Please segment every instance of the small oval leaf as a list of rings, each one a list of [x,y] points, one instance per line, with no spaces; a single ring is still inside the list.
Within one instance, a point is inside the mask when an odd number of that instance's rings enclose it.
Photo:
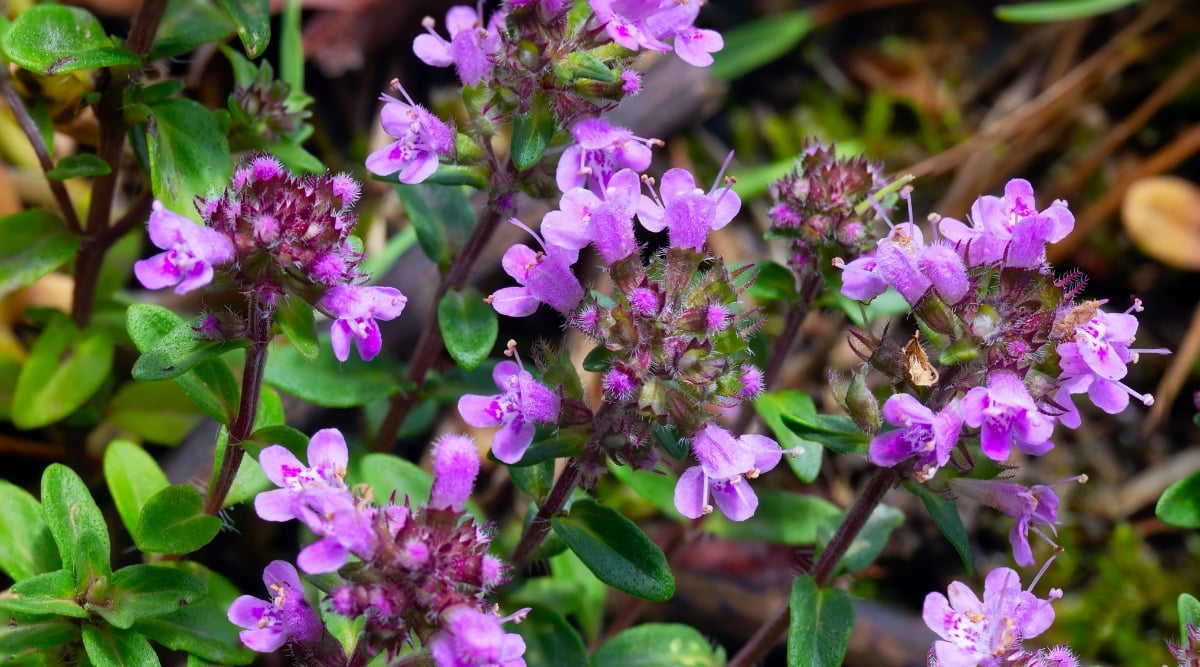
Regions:
[[[552,518],[552,525],[555,532],[593,573],[603,582],[632,595],[654,601],[664,601],[671,598],[675,590],[675,582],[662,550],[656,545],[631,521],[616,511],[593,500],[583,499],[574,503],[568,516]]]
[[[438,307],[438,320],[447,349],[458,364],[466,370],[473,370],[489,355],[497,340],[499,328],[497,315],[494,309],[484,302],[482,294],[473,287],[468,287],[462,291],[449,290],[440,301]]]
[[[99,20],[85,9],[60,5],[33,5],[20,14],[0,41],[0,46],[9,59],[23,68],[45,75],[63,74],[79,70],[124,65],[136,65],[141,61],[136,54],[115,44],[114,40],[106,34]]]
[[[221,523],[218,518],[202,512],[202,498],[195,488],[186,484],[168,486],[150,497],[143,508],[134,533],[134,540],[138,547],[144,551],[157,553],[182,554],[193,552],[209,543],[220,530]]]

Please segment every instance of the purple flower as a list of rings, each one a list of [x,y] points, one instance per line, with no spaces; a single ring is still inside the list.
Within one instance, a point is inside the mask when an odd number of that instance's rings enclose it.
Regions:
[[[479,456],[475,444],[470,438],[460,435],[447,435],[438,439],[434,445],[434,478],[428,505],[434,509],[448,509],[460,513],[469,497],[480,466]]]
[[[948,597],[936,592],[929,593],[924,601],[923,620],[941,639],[935,642],[933,651],[941,667],[995,667],[1011,664],[1005,659],[1020,652],[1020,641],[1042,634],[1052,623],[1055,615],[1050,602],[1063,596],[1061,590],[1052,589],[1047,599],[1043,600],[1020,588],[1019,574],[1008,568],[996,568],[986,576],[982,602],[964,583],[956,581],[949,584]]]
[[[868,301],[884,293],[888,287],[888,283],[879,275],[877,258],[873,254],[861,256],[847,263],[840,258],[834,258],[832,263],[835,267],[843,270],[841,293],[848,298],[860,301]]]
[[[641,181],[632,169],[624,169],[611,176],[599,196],[591,191],[583,188],[574,188],[566,192],[560,200],[560,210],[552,211],[544,216],[541,228],[546,248],[556,247],[565,251],[559,254],[571,265],[578,259],[578,251],[590,242],[594,244],[606,263],[613,264],[637,251],[637,246],[633,226],[633,218],[637,210],[641,196]]]
[[[882,409],[883,417],[888,423],[902,427],[877,435],[869,444],[869,458],[873,464],[883,467],[890,467],[915,456],[913,476],[918,482],[927,480],[949,461],[950,454],[959,436],[962,420],[956,404],[948,405],[936,414],[909,394],[894,394],[888,398]]]
[[[294,565],[277,559],[264,569],[263,581],[271,596],[271,600],[264,600],[247,595],[240,596],[230,606],[227,616],[230,622],[246,629],[240,632],[239,636],[244,644],[254,651],[266,653],[274,652],[290,640],[304,644],[316,643],[323,636],[323,627],[317,615],[304,599],[304,589]]]
[[[585,292],[571,269],[571,252],[552,245],[542,245],[547,249],[545,253],[540,253],[522,244],[515,244],[506,251],[502,259],[502,265],[505,271],[519,283],[520,287],[509,287],[498,290],[488,297],[488,302],[501,314],[513,317],[523,317],[532,314],[540,303],[545,303],[564,314],[571,313],[583,298]]]
[[[346,561],[351,553],[368,562],[374,556],[377,540],[373,525],[376,509],[360,506],[348,491],[340,494],[328,493],[307,493],[300,496],[294,504],[297,519],[321,538],[300,551],[297,557],[297,564],[308,574],[320,574],[337,571]]]
[[[690,26],[676,32],[674,40],[674,48],[677,55],[686,62],[696,67],[706,67],[712,64],[714,59],[711,54],[721,50],[724,45],[722,36],[716,31]]]
[[[1023,179],[1012,179],[1006,185],[1003,199],[989,195],[981,196],[972,206],[970,218],[972,227],[952,218],[941,219],[940,226],[941,233],[963,252],[968,265],[973,266],[1003,262],[1005,266],[1024,268],[1037,268],[1045,261],[1045,244],[1063,240],[1074,226],[1074,218],[1064,201],[1057,200],[1042,212],[1037,211],[1031,184]]]
[[[233,259],[235,250],[231,241],[224,235],[210,228],[201,226],[165,208],[159,200],[153,203],[148,225],[148,233],[155,246],[166,251],[146,259],[135,262],[134,271],[137,278],[147,289],[159,289],[174,285],[176,294],[183,294],[211,283],[214,273],[213,266],[229,262]]]
[[[573,188],[588,187],[600,194],[607,186],[610,178],[621,169],[630,169],[638,173],[645,171],[651,163],[651,145],[662,145],[660,140],[636,137],[630,130],[613,126],[598,118],[587,118],[576,123],[570,130],[576,143],[568,147],[560,157],[556,172],[556,181],[559,188],[565,193]]]
[[[1077,481],[1084,484],[1088,477],[1081,475],[1062,480],[1052,485],[1035,485],[1028,487],[1019,484],[994,480],[983,480],[968,478],[958,478],[950,480],[950,485],[956,494],[972,499],[998,510],[1015,521],[1009,536],[1016,564],[1024,567],[1035,563],[1028,539],[1028,532],[1034,524],[1045,525],[1053,536],[1057,534],[1059,500],[1053,488],[1065,483]],[[1049,537],[1034,527],[1036,532],[1052,544]]]
[[[1127,373],[1127,364],[1137,361],[1139,354],[1169,354],[1167,349],[1130,349],[1138,327],[1137,318],[1130,312],[1142,310],[1140,299],[1135,301],[1134,305],[1123,313],[1107,313],[1098,308],[1103,302],[1087,302],[1068,311],[1054,328],[1065,329],[1063,333],[1067,341],[1056,346],[1060,364],[1059,392],[1054,399],[1066,412],[1058,418],[1066,425],[1076,428],[1079,424],[1078,413],[1070,398],[1070,394],[1087,392],[1094,405],[1111,414],[1121,413],[1128,405],[1129,397],[1133,396],[1148,406],[1154,404],[1153,396],[1136,392],[1121,381]]]
[[[775,441],[765,436],[750,434],[736,438],[726,430],[710,421],[692,439],[691,448],[701,465],[689,467],[682,475],[676,485],[674,498],[675,506],[682,515],[693,519],[712,512],[713,508],[709,501],[710,497],[731,521],[742,521],[754,515],[759,501],[748,480],[774,468],[782,458],[782,451]]]
[[[728,184],[718,190],[721,174],[710,192],[705,192],[697,186],[693,175],[684,169],[676,168],[667,171],[662,178],[655,199],[643,195],[636,215],[646,229],[657,233],[668,228],[670,247],[690,249],[699,252],[703,249],[709,231],[720,229],[730,222],[740,209],[741,200]]]
[[[385,102],[381,112],[381,120],[386,133],[395,138],[395,142],[368,155],[365,164],[368,170],[377,175],[386,176],[399,172],[398,180],[403,183],[413,184],[422,182],[436,171],[440,155],[447,155],[452,152],[454,144],[454,133],[446,124],[424,108],[415,104],[405,91],[400,89],[408,104],[387,95],[382,95],[380,99]]]
[[[698,15],[700,3],[696,0],[589,0],[594,14],[613,42],[635,51],[641,48],[666,52],[671,48],[664,40],[674,40],[674,49],[682,60],[696,66],[706,66],[712,63],[711,53],[721,49],[723,45],[723,39],[714,31],[697,29],[692,24]]]
[[[459,413],[468,424],[478,427],[501,427],[495,436],[492,447],[493,453],[500,461],[511,464],[519,462],[532,441],[535,433],[535,423],[553,423],[557,421],[560,401],[556,394],[539,383],[514,361],[506,360],[497,364],[493,372],[493,379],[503,393],[489,396],[467,394],[461,397],[458,404]]]
[[[876,269],[880,277],[899,292],[910,305],[917,304],[934,283],[920,269],[920,261],[926,251],[922,231],[913,223],[903,223],[895,226],[887,236],[879,241],[875,257],[877,265]]]
[[[505,18],[504,13],[494,13],[486,29],[482,27],[481,16],[473,8],[466,6],[454,6],[447,12],[446,25],[450,38],[449,42],[433,31],[435,21],[427,16],[421,24],[428,32],[415,38],[413,44],[414,53],[426,64],[437,67],[455,65],[460,78],[468,86],[477,85],[492,73],[493,65],[492,58],[501,48],[499,29]]]
[[[440,667],[525,667],[523,656],[526,647],[523,638],[515,633],[505,633],[501,624],[505,620],[465,605],[455,605],[442,612],[443,629],[430,640],[429,646],[435,663]]]
[[[309,442],[307,450],[308,466],[303,465],[289,450],[277,443],[260,451],[258,461],[264,473],[270,481],[281,488],[259,493],[255,500],[255,509],[260,518],[269,521],[286,521],[297,518],[293,508],[298,498],[309,493],[329,493],[350,495],[344,480],[348,458],[348,451],[343,435],[336,429],[323,429],[314,434]]]
[[[365,286],[343,284],[330,287],[316,306],[332,317],[336,318],[331,328],[331,341],[335,356],[340,362],[348,359],[352,340],[364,362],[376,357],[381,350],[382,340],[379,328],[375,320],[393,320],[403,312],[407,299],[399,290],[389,287]]]
[[[1010,371],[995,371],[989,377],[988,387],[974,387],[963,397],[961,404],[963,419],[969,426],[981,428],[981,443],[984,454],[995,461],[1002,462],[1007,461],[1013,442],[1023,452],[1030,455],[1042,455],[1054,446],[1049,440],[1053,430],[1054,420],[1039,411],[1023,381]]]

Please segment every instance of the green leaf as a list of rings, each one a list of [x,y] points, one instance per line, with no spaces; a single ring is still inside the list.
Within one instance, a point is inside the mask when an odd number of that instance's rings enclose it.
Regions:
[[[635,524],[614,510],[588,498],[574,502],[569,515],[552,519],[552,526],[555,532],[600,580],[620,590],[635,596],[654,601],[664,601],[671,598],[675,590],[675,582],[662,550],[645,536]]]
[[[107,410],[107,420],[138,439],[165,445],[177,445],[204,420],[204,415],[193,400],[176,384],[133,382],[122,385],[109,403]]]
[[[4,613],[0,611],[0,657],[9,658],[25,652],[47,652],[79,640],[79,623],[63,618]]]
[[[117,440],[110,443],[104,454],[103,467],[106,482],[121,519],[130,535],[136,534],[137,522],[143,508],[152,496],[169,485],[168,479],[153,457],[138,445],[124,440]]]
[[[823,449],[818,443],[800,438],[783,420],[783,414],[787,411],[812,411],[815,415],[815,405],[807,394],[798,390],[764,393],[755,400],[755,408],[772,432],[782,448],[791,451],[791,455],[785,455],[785,460],[799,478],[805,482],[812,482],[820,472]]]
[[[232,21],[243,44],[247,56],[252,59],[260,56],[270,40],[271,33],[268,0],[218,0],[218,4],[228,15]]]
[[[466,186],[475,190],[486,190],[489,184],[490,172],[487,168],[481,165],[461,165],[439,164],[437,170],[425,180],[423,184],[447,186]],[[398,182],[398,171],[397,174],[386,178],[374,177],[378,180],[384,180],[390,182]]]
[[[755,263],[755,279],[749,290],[749,295],[759,301],[791,301],[797,298],[795,275],[787,268],[775,262],[768,260],[762,260]],[[741,179],[739,174],[739,183]]]
[[[432,485],[432,475],[411,462],[389,454],[371,453],[359,459],[354,479],[355,483],[366,483],[371,487],[378,502],[386,502],[395,490],[396,502],[401,502],[406,495],[414,505],[428,501]]]
[[[229,351],[250,344],[244,338],[225,341],[198,341],[196,330],[204,316],[199,315],[189,321],[181,321],[167,333],[159,338],[142,353],[131,370],[131,375],[136,379],[147,382],[177,378],[205,360],[217,358]],[[131,306],[127,318],[130,327],[130,334],[137,343],[138,338],[132,330],[135,307]],[[137,312],[145,312],[142,306]]]
[[[512,466],[508,468],[509,475],[517,487],[539,503],[546,497],[553,483],[555,465],[553,460],[546,460],[538,464],[526,466]]]
[[[161,665],[158,657],[148,640],[138,632],[118,629],[107,625],[84,624],[82,629],[83,641],[88,657],[94,667],[147,667]]]
[[[82,153],[65,157],[59,161],[55,168],[45,172],[48,179],[65,180],[69,178],[103,176],[111,173],[111,166],[97,155],[90,153]]]
[[[578,455],[582,450],[584,444],[577,439],[564,439],[543,440],[533,443],[526,451],[520,461],[509,465],[510,469],[518,467],[538,465],[542,463],[560,458],[566,458]],[[498,461],[490,451],[489,458]]]
[[[416,185],[398,184],[396,190],[406,214],[416,232],[418,242],[425,254],[444,271],[452,260],[462,249],[476,222],[476,214],[469,197],[470,190],[460,186],[435,185],[424,183]]]
[[[362,406],[387,397],[400,389],[399,382],[380,363],[380,358],[369,364],[353,354],[346,362],[340,362],[331,354],[321,355],[313,362],[306,361],[297,349],[289,346],[274,351],[268,358],[265,374],[265,381],[282,391],[301,399],[324,407],[345,408]],[[328,335],[320,338],[322,347],[328,347]]]
[[[962,561],[968,574],[973,574],[973,564],[969,537],[962,523],[956,503],[943,495],[932,491],[924,485],[906,481],[903,486],[920,499],[937,527],[954,548]]]
[[[539,162],[556,130],[556,120],[544,96],[535,94],[531,101],[529,110],[517,113],[513,122],[511,142],[511,159],[514,166],[521,172],[533,167]]]
[[[155,39],[150,51],[150,59],[155,60],[174,57],[189,53],[201,46],[212,43],[223,42],[233,33],[234,29],[228,18],[207,0],[169,0]]]
[[[0,40],[0,46],[11,61],[24,68],[45,75],[65,74],[79,70],[126,65],[137,65],[140,61],[136,54],[119,46],[105,32],[98,19],[86,9],[56,5],[34,5],[20,14]]]
[[[184,651],[192,655],[217,664],[243,665],[253,662],[254,654],[242,645],[238,636],[238,628],[227,620],[226,613],[228,602],[218,603],[210,597],[204,597],[194,604],[185,605],[173,613],[139,620],[132,628],[159,644],[173,650]]]
[[[21,429],[34,429],[56,422],[76,411],[99,389],[111,372],[114,350],[114,344],[107,334],[95,328],[89,328],[80,333],[67,315],[56,313],[34,344],[18,378],[14,393],[12,412],[13,422]]]
[[[312,361],[318,357],[320,349],[315,323],[314,311],[311,305],[299,298],[282,299],[277,309],[276,321],[290,342],[305,360]]]
[[[1184,593],[1179,595],[1177,602],[1177,608],[1180,619],[1180,630],[1181,644],[1186,644],[1189,640],[1188,624],[1200,629],[1200,600],[1190,594]]]
[[[110,570],[107,562],[110,552],[107,524],[87,487],[79,476],[67,466],[55,463],[47,467],[42,476],[41,487],[42,506],[48,528],[56,543],[65,570],[79,572],[81,566],[89,565],[75,561],[77,545],[87,542],[94,543],[105,559],[102,566],[92,562],[93,570],[101,570],[106,576]]]
[[[498,320],[495,310],[483,301],[483,295],[473,287],[468,287],[461,291],[449,290],[438,303],[438,321],[447,349],[458,365],[467,370],[473,370],[490,354],[498,336]]]
[[[194,197],[210,196],[210,190],[229,182],[232,172],[232,161],[225,132],[210,111],[198,102],[182,98],[169,98],[149,106],[152,116],[147,135],[152,188],[154,196],[172,211],[198,221],[199,215],[194,206]]]
[[[841,520],[842,512],[838,507],[819,497],[776,489],[757,489],[759,505],[753,516],[741,522],[733,522],[717,511],[708,518],[704,525],[705,532],[732,538],[780,544],[804,545],[816,542],[821,531]]]
[[[811,575],[801,575],[795,579],[790,600],[791,611],[787,652],[787,664],[791,667],[825,667],[842,664],[854,620],[854,609],[850,597],[845,591],[834,588],[819,588]]]
[[[1200,528],[1200,472],[1196,472],[1174,483],[1165,490],[1156,505],[1156,515],[1164,522],[1182,528]]]
[[[1014,23],[1042,23],[1074,20],[1096,16],[1114,11],[1134,4],[1140,0],[1052,0],[1039,2],[1031,2],[1015,5],[1002,5],[995,8],[995,15],[1001,20]]]
[[[292,91],[304,91],[304,74],[305,58],[302,41],[302,26],[300,0],[285,0],[281,17],[280,54],[280,80],[287,84]]]
[[[563,613],[572,615],[583,630],[589,642],[593,642],[598,638],[604,618],[608,587],[594,575],[578,557],[563,544],[560,552],[548,558],[551,571],[550,579],[572,589],[571,604],[567,607],[554,607]],[[561,544],[559,540],[551,533],[552,537]]]
[[[0,480],[0,507],[4,508],[0,515],[0,569],[12,579],[18,582],[36,575],[57,570],[62,566],[56,545],[46,523],[41,506],[29,492],[5,480]]]
[[[76,618],[88,618],[88,612],[81,607],[77,600],[75,575],[66,569],[34,576],[16,583],[7,591],[0,593],[0,609],[10,613],[66,616]]]
[[[534,606],[524,620],[512,628],[525,640],[526,649],[523,657],[528,667],[588,667],[588,661],[583,642],[578,633],[561,615],[543,606]]]
[[[103,618],[112,626],[127,630],[139,619],[158,616],[173,612],[200,599],[205,593],[204,584],[197,578],[175,569],[144,564],[137,564],[122,568],[113,573],[108,590],[108,597],[103,605],[85,605],[89,611]]]
[[[886,505],[879,505],[874,510],[861,530],[850,545],[838,566],[838,573],[853,573],[861,571],[871,564],[883,549],[892,531],[903,523],[904,515],[900,510]],[[822,543],[827,543],[832,536],[836,527],[829,524],[823,524],[820,538]]]
[[[210,542],[220,530],[221,522],[217,517],[202,513],[203,502],[198,490],[187,484],[169,486],[157,492],[147,500],[139,517],[134,534],[134,541],[141,550],[154,553],[183,554],[190,553],[199,549]]]
[[[749,23],[745,23],[723,33],[724,47],[713,55],[714,61],[709,70],[711,77],[718,81],[733,81],[774,60],[796,47],[817,24],[813,13],[805,11],[792,11],[767,16]]]
[[[665,515],[678,522],[690,521],[679,513],[674,504],[674,488],[677,481],[676,477],[645,470],[634,470],[628,466],[618,465],[610,461],[608,467],[617,479],[648,501]],[[711,523],[706,521],[706,526]]]
[[[582,363],[584,370],[594,373],[600,373],[608,371],[612,366],[613,360],[616,356],[616,352],[602,345],[596,345],[585,357]]]
[[[694,628],[683,624],[647,623],[624,630],[597,649],[592,657],[592,667],[722,667],[725,663],[724,651],[718,647],[715,652],[707,638]]]

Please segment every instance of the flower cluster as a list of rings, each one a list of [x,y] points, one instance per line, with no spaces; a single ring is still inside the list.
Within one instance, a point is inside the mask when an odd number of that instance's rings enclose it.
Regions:
[[[870,349],[864,353],[871,365],[887,374],[893,384],[909,390],[891,395],[882,406],[882,417],[895,428],[876,435],[869,444],[869,458],[880,467],[912,461],[911,476],[924,483],[950,462],[956,446],[963,447],[965,461],[958,468],[971,467],[967,443],[977,437],[983,456],[1005,465],[1015,450],[1027,456],[1040,456],[1054,447],[1051,438],[1056,422],[1073,429],[1081,421],[1071,395],[1085,392],[1100,409],[1116,413],[1127,406],[1131,395],[1149,405],[1153,398],[1139,394],[1121,382],[1140,354],[1167,351],[1132,348],[1140,300],[1126,313],[1106,313],[1097,301],[1075,302],[1083,281],[1075,274],[1056,280],[1046,260],[1046,246],[1070,233],[1074,218],[1061,200],[1039,211],[1028,182],[1016,178],[1007,185],[1004,197],[983,196],[972,207],[971,225],[949,218],[931,217],[935,232],[931,243],[912,219],[910,199],[909,223],[895,224],[877,245],[850,262],[834,261],[843,271],[842,294],[855,300],[866,301],[894,288],[912,308],[937,353],[928,355],[918,336],[901,350],[895,343],[859,337]],[[1010,536],[1017,564],[1030,566],[1034,561],[1027,538],[1030,522],[1052,526],[1056,523],[1058,500],[1052,487],[957,480],[955,490],[1003,511],[1018,522]]]
[[[523,666],[524,643],[520,636],[503,630],[502,623],[522,617],[524,612],[502,619],[485,603],[487,594],[506,580],[504,563],[487,554],[491,534],[463,512],[480,465],[474,442],[464,436],[446,435],[434,444],[434,483],[427,503],[414,507],[406,497],[402,504],[375,505],[370,494],[360,496],[345,483],[348,449],[340,431],[325,428],[310,439],[307,466],[278,444],[264,449],[258,458],[265,474],[279,488],[259,494],[254,503],[259,517],[271,521],[299,520],[319,538],[300,552],[296,562],[307,574],[339,573],[344,581],[328,593],[329,606],[336,614],[365,620],[362,639],[372,655],[385,652],[392,656],[415,643],[427,648],[438,667],[469,665]],[[265,575],[273,600],[269,604],[244,596],[229,610],[230,620],[249,629],[241,635],[247,646],[258,651],[270,652],[287,642],[311,644],[323,635],[305,602],[295,569],[285,563],[273,563]]]
[[[1024,667],[1074,667],[1079,663],[1065,646],[1029,652],[1022,648],[1023,641],[1037,636],[1049,628],[1056,616],[1050,602],[1063,596],[1060,589],[1052,589],[1046,599],[1040,599],[1028,590],[1021,590],[1019,575],[1010,568],[996,568],[986,576],[982,601],[966,584],[955,581],[950,584],[947,596],[939,592],[928,593],[924,603],[923,621],[941,638],[931,647],[929,665],[933,667],[997,667],[1013,665]]]
[[[230,186],[220,196],[198,201],[197,208],[206,226],[200,226],[154,202],[148,226],[151,241],[165,252],[135,263],[135,274],[146,288],[157,289],[174,285],[177,293],[189,292],[213,282],[219,267],[222,285],[249,292],[255,297],[265,319],[271,319],[276,301],[290,294],[304,299],[335,321],[332,330],[333,349],[338,360],[347,360],[352,341],[367,361],[380,352],[381,338],[376,320],[391,320],[401,315],[407,298],[396,288],[363,285],[367,277],[358,270],[362,257],[350,234],[356,222],[352,209],[360,194],[360,184],[347,175],[295,176],[272,157],[258,156],[236,169]],[[236,331],[246,328],[225,323],[223,329]]]

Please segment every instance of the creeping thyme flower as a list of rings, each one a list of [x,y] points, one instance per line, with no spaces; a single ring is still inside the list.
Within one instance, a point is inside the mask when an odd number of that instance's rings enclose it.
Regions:
[[[1088,301],[1065,313],[1055,325],[1054,329],[1065,341],[1056,346],[1062,372],[1058,381],[1062,390],[1055,401],[1068,412],[1060,417],[1067,426],[1078,426],[1078,415],[1068,394],[1087,392],[1094,404],[1110,414],[1117,414],[1127,407],[1131,395],[1146,405],[1153,405],[1153,396],[1136,392],[1121,381],[1127,373],[1127,364],[1137,361],[1139,354],[1168,354],[1166,349],[1130,349],[1138,327],[1138,319],[1131,313],[1142,309],[1140,300],[1135,300],[1134,306],[1122,313],[1106,313],[1100,309],[1101,301]]]
[[[940,667],[996,667],[1012,664],[1011,657],[1022,655],[1021,642],[1044,632],[1054,621],[1054,611],[1049,602],[1062,597],[1062,590],[1052,588],[1047,599],[1043,600],[1020,588],[1019,574],[1010,568],[998,568],[987,574],[982,602],[965,584],[955,581],[949,585],[949,597],[937,592],[928,593],[924,603],[923,620],[941,639],[935,642],[933,651]]]
[[[490,396],[466,394],[460,398],[458,405],[459,413],[468,424],[478,427],[501,427],[496,434],[492,447],[493,452],[497,459],[510,464],[519,462],[534,438],[535,423],[553,423],[557,421],[560,401],[556,394],[539,383],[516,362],[506,360],[497,364],[493,372],[493,379],[503,393]]]
[[[371,560],[377,546],[377,535],[372,526],[375,512],[358,504],[350,492],[340,494],[302,494],[294,505],[298,519],[321,538],[301,550],[297,557],[297,564],[308,574],[321,574],[335,571],[345,564],[348,558],[352,554],[364,560]]]
[[[630,169],[638,173],[645,171],[651,163],[651,147],[663,143],[656,139],[645,139],[634,136],[630,130],[613,126],[598,118],[587,118],[576,123],[570,130],[576,143],[568,147],[560,157],[556,172],[556,183],[565,194],[572,188],[587,187],[598,193],[603,191],[614,174],[623,169]]]
[[[309,606],[304,597],[304,589],[294,565],[277,559],[266,567],[263,574],[263,581],[270,594],[270,600],[264,600],[247,595],[240,596],[231,605],[227,614],[229,621],[245,629],[238,634],[242,641],[248,648],[258,652],[267,653],[276,651],[290,640],[302,644],[312,644],[322,638],[323,626],[315,611]]]
[[[1074,227],[1074,217],[1063,201],[1057,200],[1040,212],[1036,208],[1032,186],[1025,179],[1012,179],[1006,184],[1004,198],[987,195],[979,197],[971,208],[970,227],[960,221],[944,217],[940,222],[940,230],[944,236],[957,246],[970,266],[1002,263],[1006,266],[1033,269],[1039,268],[1045,259],[1045,245],[1064,239]]]
[[[381,120],[386,133],[395,138],[395,142],[373,152],[367,157],[365,165],[370,172],[381,176],[388,176],[399,172],[398,178],[402,183],[413,184],[422,182],[436,171],[440,156],[450,154],[454,146],[454,133],[447,125],[427,110],[413,102],[404,89],[393,83],[405,98],[406,103],[385,94],[380,99],[385,103],[381,111]]]
[[[641,48],[666,52],[672,48],[665,40],[673,40],[676,53],[687,63],[702,67],[712,63],[711,53],[723,48],[723,39],[714,31],[697,29],[692,24],[698,15],[700,0],[590,0],[594,15],[613,42],[635,51]]]
[[[913,477],[919,481],[924,481],[930,478],[949,461],[950,454],[959,437],[962,421],[957,404],[952,403],[935,414],[911,395],[902,393],[889,396],[882,409],[883,418],[889,423],[901,427],[878,435],[869,444],[869,458],[873,464],[883,467],[889,467],[916,456]]]
[[[530,231],[546,251],[538,252],[523,244],[515,244],[508,249],[502,258],[502,268],[521,286],[503,288],[490,295],[487,300],[498,313],[512,317],[523,317],[532,314],[540,303],[545,303],[564,314],[570,313],[578,306],[584,295],[583,289],[570,267],[578,255],[578,251],[546,243]],[[512,223],[528,230],[521,222],[513,218]]]
[[[732,158],[731,153],[710,191],[706,192],[697,186],[695,179],[689,171],[679,168],[669,169],[662,177],[657,191],[652,199],[643,195],[636,215],[645,228],[656,233],[668,229],[670,246],[701,252],[710,230],[720,229],[729,223],[740,210],[741,201],[728,182],[724,187],[719,187],[725,167]]]
[[[381,351],[382,339],[376,320],[393,320],[401,314],[408,300],[399,290],[390,287],[366,286],[344,284],[331,287],[317,304],[318,309],[336,319],[331,328],[331,341],[335,356],[340,361],[347,361],[352,340],[364,361],[370,361]]]
[[[981,443],[984,454],[993,460],[1004,463],[1008,458],[1012,444],[1016,444],[1019,449],[1028,455],[1042,455],[1054,446],[1049,439],[1052,433],[1054,420],[1040,412],[1023,381],[1010,371],[995,371],[989,377],[988,387],[974,387],[963,397],[961,405],[963,419],[969,426],[981,428]]]
[[[312,435],[307,450],[308,466],[303,465],[286,447],[276,444],[261,450],[258,460],[263,472],[272,483],[282,488],[259,493],[255,500],[255,508],[258,515],[267,521],[287,521],[297,517],[294,508],[296,500],[305,494],[349,494],[344,480],[348,458],[348,450],[342,434],[337,429],[324,429]]]
[[[950,480],[950,485],[956,494],[973,499],[999,511],[1015,520],[1009,536],[1015,562],[1022,567],[1032,565],[1034,560],[1027,535],[1031,529],[1053,545],[1053,541],[1032,524],[1045,525],[1053,536],[1057,534],[1059,500],[1054,491],[1055,487],[1070,482],[1086,483],[1086,474],[1062,480],[1052,485],[1034,485],[1029,487],[1009,482],[968,478],[957,478]]]
[[[492,59],[501,48],[500,26],[504,24],[504,13],[494,13],[486,28],[482,26],[482,13],[468,6],[454,6],[447,12],[446,25],[450,38],[449,42],[433,30],[435,23],[431,17],[426,17],[422,23],[427,32],[415,38],[413,44],[414,53],[426,64],[437,67],[455,66],[461,80],[468,86],[477,85],[490,76],[494,65]]]
[[[713,501],[731,521],[742,521],[754,515],[758,504],[757,496],[749,485],[749,480],[774,468],[782,458],[782,451],[775,441],[765,436],[750,434],[737,438],[717,424],[710,422],[692,438],[691,449],[701,464],[687,469],[677,482],[674,498],[676,508],[686,517],[695,518],[711,513],[713,508],[709,502],[710,494]]]
[[[214,274],[213,266],[227,263],[234,259],[234,247],[227,236],[213,229],[201,226],[165,208],[157,199],[153,204],[148,226],[149,236],[154,245],[166,251],[146,259],[135,262],[134,271],[137,278],[147,289],[159,289],[174,285],[176,294],[183,294],[208,284],[212,281]]]
[[[526,647],[523,638],[515,633],[505,633],[501,625],[505,620],[516,620],[529,610],[523,610],[506,619],[501,619],[496,616],[465,605],[458,605],[445,610],[441,615],[445,629],[432,638],[430,647],[434,660],[439,667],[474,667],[478,666],[525,667],[523,656]]]
[[[560,210],[551,211],[544,216],[541,229],[547,247],[556,246],[564,251],[561,255],[568,264],[573,264],[578,258],[578,251],[593,242],[608,265],[614,263],[636,251],[636,242],[632,222],[640,201],[641,183],[638,176],[633,170],[623,169],[607,179],[607,183],[600,191],[600,196],[590,190],[580,187],[570,189],[560,198]]]

